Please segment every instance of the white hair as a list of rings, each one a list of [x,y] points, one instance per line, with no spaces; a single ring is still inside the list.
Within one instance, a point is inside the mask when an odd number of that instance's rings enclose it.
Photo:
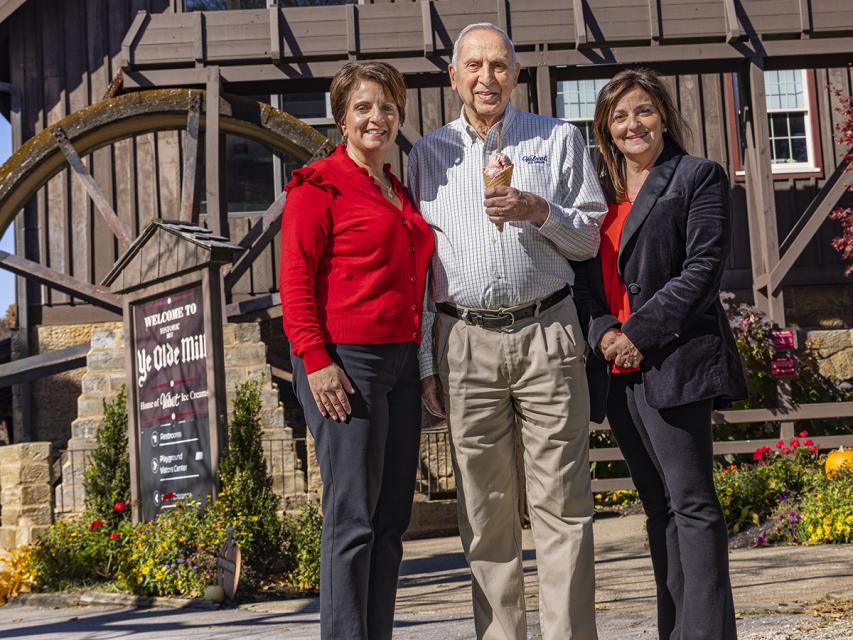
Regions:
[[[486,30],[494,32],[500,35],[503,39],[511,53],[513,66],[518,63],[514,44],[505,30],[492,23],[486,22],[478,23],[470,24],[463,28],[455,40],[453,48],[451,63],[454,68],[457,68],[459,50],[463,39],[468,34],[473,31],[480,30]]]

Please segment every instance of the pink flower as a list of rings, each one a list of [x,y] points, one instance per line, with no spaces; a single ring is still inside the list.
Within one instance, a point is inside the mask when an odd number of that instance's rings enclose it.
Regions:
[[[95,520],[91,522],[89,526],[90,530],[96,530],[100,528],[104,523],[99,520]]]
[[[126,504],[123,502],[118,501],[114,505],[114,510],[118,512],[123,512],[126,508]]]
[[[115,540],[120,538],[121,536],[120,534],[116,532],[112,532],[110,535],[110,539]]]
[[[819,447],[815,446],[814,446],[810,448],[810,450],[811,452],[817,454],[819,451]]]
[[[795,438],[790,441],[790,446],[793,447],[799,447],[800,445],[800,443],[798,439]]]
[[[804,438],[808,435],[807,431],[804,430],[799,433],[799,437]]]
[[[811,439],[807,439],[803,442],[803,446],[811,447],[814,444],[812,440]]]
[[[782,448],[784,444],[784,441],[781,440],[776,443],[775,447],[778,449]]]
[[[791,452],[791,450],[789,447],[785,447],[783,448],[782,449],[782,453],[787,454]]]

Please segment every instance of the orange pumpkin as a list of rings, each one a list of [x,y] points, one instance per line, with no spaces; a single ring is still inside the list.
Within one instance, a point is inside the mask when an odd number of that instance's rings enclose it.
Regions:
[[[825,464],[825,470],[827,477],[830,477],[839,471],[843,466],[853,470],[853,449],[845,449],[841,446],[838,450],[830,452],[827,457]]]

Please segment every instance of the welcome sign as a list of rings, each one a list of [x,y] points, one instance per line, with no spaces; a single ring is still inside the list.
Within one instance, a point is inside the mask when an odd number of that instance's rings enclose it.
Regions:
[[[207,351],[202,284],[136,303],[132,308],[133,336],[132,352],[136,423],[138,430],[139,489],[140,511],[143,520],[153,519],[161,510],[174,508],[176,501],[203,500],[214,491],[210,441],[209,390],[207,371]]]

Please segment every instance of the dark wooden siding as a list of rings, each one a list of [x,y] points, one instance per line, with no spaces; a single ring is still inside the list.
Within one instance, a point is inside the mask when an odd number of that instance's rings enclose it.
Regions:
[[[27,3],[8,20],[11,81],[20,87],[24,95],[23,136],[25,140],[72,112],[99,101],[117,69],[121,42],[137,10],[164,11],[169,0],[43,0]],[[182,139],[177,131],[140,136],[101,150],[85,160],[119,216],[135,234],[154,217],[172,217],[178,209],[182,163]],[[54,178],[26,208],[31,226],[29,255],[51,267],[93,282],[99,282],[117,259],[117,244],[85,195],[67,173]],[[734,247],[725,281],[726,287],[744,289],[751,287],[751,277],[744,187],[735,175],[735,154],[729,135],[732,119],[725,74],[682,75],[667,80],[695,136],[690,151],[718,161],[730,172],[735,209]],[[825,175],[775,181],[780,233],[783,238],[832,170],[842,152],[833,139],[837,100],[827,87],[831,84],[849,95],[853,79],[849,69],[817,69],[811,90],[816,91],[820,142]],[[423,134],[459,116],[460,100],[448,87],[446,78],[435,76],[408,90],[407,123]],[[797,263],[787,282],[804,286],[844,282],[838,259],[829,243],[836,230],[828,221]],[[277,238],[233,290],[237,299],[276,291],[279,255]],[[86,321],[107,315],[80,303],[72,306],[68,296],[42,288],[42,321],[49,323]],[[722,21],[722,4],[709,9],[704,2],[667,2],[662,3],[667,12],[684,12],[684,29],[691,29],[691,16],[710,11]],[[513,95],[513,103],[521,109],[536,109],[532,84],[522,83]],[[258,217],[249,215],[231,219],[232,238],[240,238]],[[396,149],[391,161],[396,174],[405,176],[407,147]],[[626,17],[619,38],[630,38],[635,25]],[[597,14],[616,4],[614,0],[594,0]],[[521,34],[540,30],[540,26],[529,24],[512,25]],[[571,70],[554,70],[555,76],[571,78]],[[779,24],[780,33],[792,28]]]

